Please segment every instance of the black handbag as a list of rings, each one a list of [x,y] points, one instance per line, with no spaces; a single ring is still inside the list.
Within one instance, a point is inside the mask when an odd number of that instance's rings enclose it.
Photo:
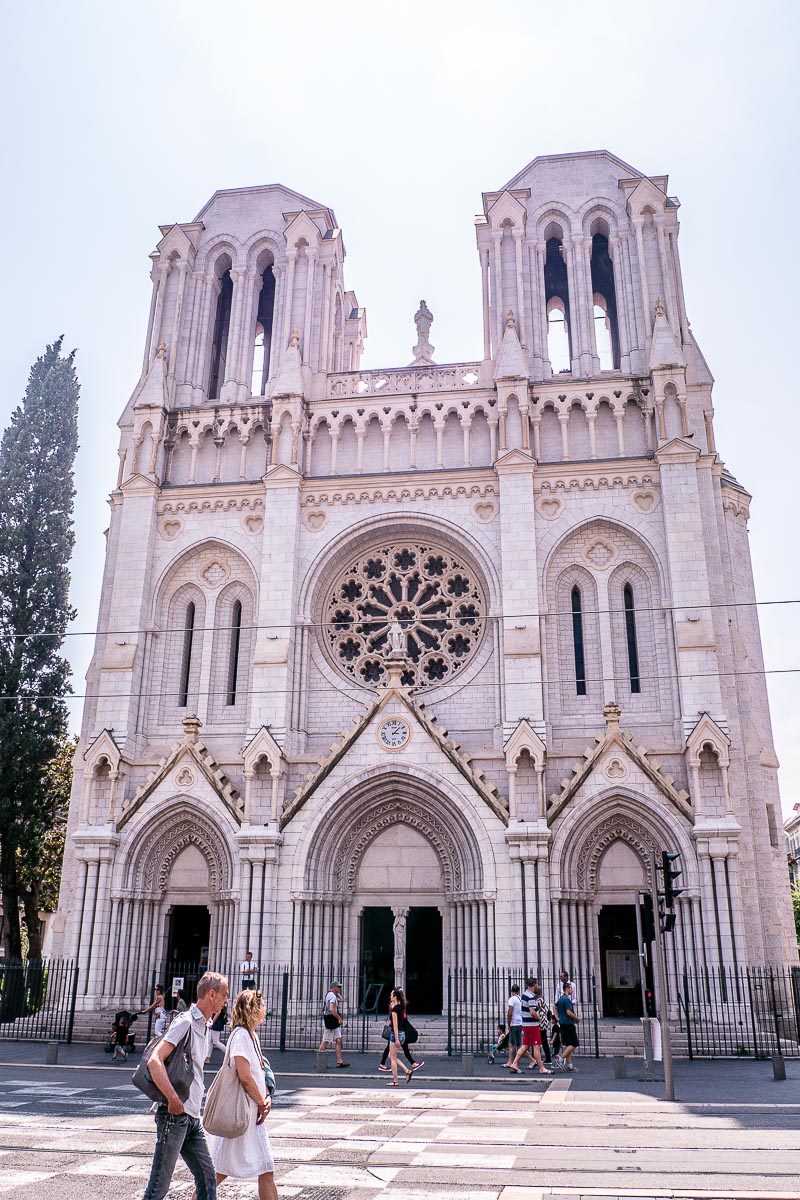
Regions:
[[[331,1030],[338,1028],[341,1023],[339,1019],[329,1012],[323,1014],[324,1025],[326,1029]]]
[[[171,1085],[182,1102],[188,1099],[194,1074],[191,1049],[192,1031],[190,1027],[182,1041],[177,1044],[164,1063]],[[148,1044],[130,1081],[151,1100],[160,1104],[167,1104],[167,1100],[152,1078],[148,1064],[153,1053],[164,1039],[164,1035],[159,1035]]]
[[[405,1026],[405,1044],[407,1045],[416,1043],[419,1038],[419,1034],[417,1030],[410,1021],[406,1017]]]
[[[391,1038],[393,1031],[393,1027],[390,1023],[386,1023],[383,1028],[381,1032],[381,1037],[388,1042]]]

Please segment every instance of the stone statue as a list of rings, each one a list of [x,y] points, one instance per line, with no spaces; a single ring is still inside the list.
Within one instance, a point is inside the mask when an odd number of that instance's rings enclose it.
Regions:
[[[417,342],[413,349],[414,361],[409,365],[433,365],[433,353],[435,348],[429,341],[430,328],[434,318],[424,299],[420,301],[420,306],[415,315],[414,319],[417,331]]]
[[[395,617],[390,624],[389,631],[390,658],[403,657],[405,653],[404,636],[403,630],[399,621]]]
[[[428,308],[424,299],[420,300],[420,306],[414,318],[419,342],[428,343],[430,330],[433,320],[433,315]]]
[[[400,963],[405,964],[406,941],[406,927],[407,917],[404,910],[394,910],[396,913],[393,926],[394,944],[394,959],[396,964]]]

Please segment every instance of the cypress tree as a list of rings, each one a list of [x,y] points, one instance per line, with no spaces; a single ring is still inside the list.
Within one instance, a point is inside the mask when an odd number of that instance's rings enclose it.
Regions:
[[[74,366],[74,353],[61,355],[63,338],[56,340],[33,365],[22,404],[14,412],[0,444],[0,882],[2,890],[5,954],[8,959],[21,958],[20,899],[20,864],[35,863],[41,854],[41,842],[57,817],[53,789],[46,785],[47,773],[66,737],[68,712],[64,697],[70,689],[70,668],[61,651],[68,623],[75,615],[68,598],[70,580],[69,563],[73,547],[73,467],[78,444],[77,419],[79,388]]]

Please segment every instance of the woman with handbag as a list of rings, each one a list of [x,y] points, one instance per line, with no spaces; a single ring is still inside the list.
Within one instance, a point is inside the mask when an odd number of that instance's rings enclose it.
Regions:
[[[231,1029],[222,1066],[208,1093],[204,1118],[211,1153],[217,1173],[217,1185],[229,1176],[244,1179],[257,1177],[259,1200],[278,1200],[274,1178],[274,1163],[264,1122],[271,1109],[271,1094],[275,1085],[271,1067],[262,1054],[256,1031],[265,1019],[266,1009],[261,990],[245,989],[234,998],[231,1013]]]
[[[406,1023],[407,1019],[405,994],[402,988],[395,988],[391,994],[390,1020],[391,1030],[389,1037],[389,1057],[392,1076],[392,1080],[387,1082],[386,1086],[393,1087],[398,1086],[398,1065],[405,1071],[405,1082],[409,1083],[412,1077],[412,1070],[398,1061],[398,1053],[400,1045],[406,1040]]]
[[[401,1040],[401,1049],[413,1072],[419,1069],[425,1065],[423,1060],[415,1060],[409,1046],[418,1036],[408,1020],[407,1012],[406,1010],[405,1023],[405,1038]],[[391,1012],[390,1010],[382,1034],[386,1042],[378,1068],[382,1072],[389,1073],[391,1069],[388,1063],[391,1043],[390,1035],[393,1031],[391,1023]]]

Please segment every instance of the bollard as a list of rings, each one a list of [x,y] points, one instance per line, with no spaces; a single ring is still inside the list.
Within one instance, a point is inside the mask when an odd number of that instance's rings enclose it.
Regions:
[[[462,1056],[462,1074],[465,1076],[473,1076],[473,1053],[464,1053]]]
[[[56,1065],[58,1061],[59,1042],[48,1042],[46,1049],[46,1065]]]
[[[614,1055],[614,1075],[615,1079],[627,1079],[627,1067],[625,1055]]]
[[[786,1073],[785,1060],[782,1055],[772,1055],[773,1077],[774,1081],[786,1081]]]
[[[317,1072],[327,1072],[327,1055],[325,1051],[317,1051],[316,1056],[316,1068]]]

